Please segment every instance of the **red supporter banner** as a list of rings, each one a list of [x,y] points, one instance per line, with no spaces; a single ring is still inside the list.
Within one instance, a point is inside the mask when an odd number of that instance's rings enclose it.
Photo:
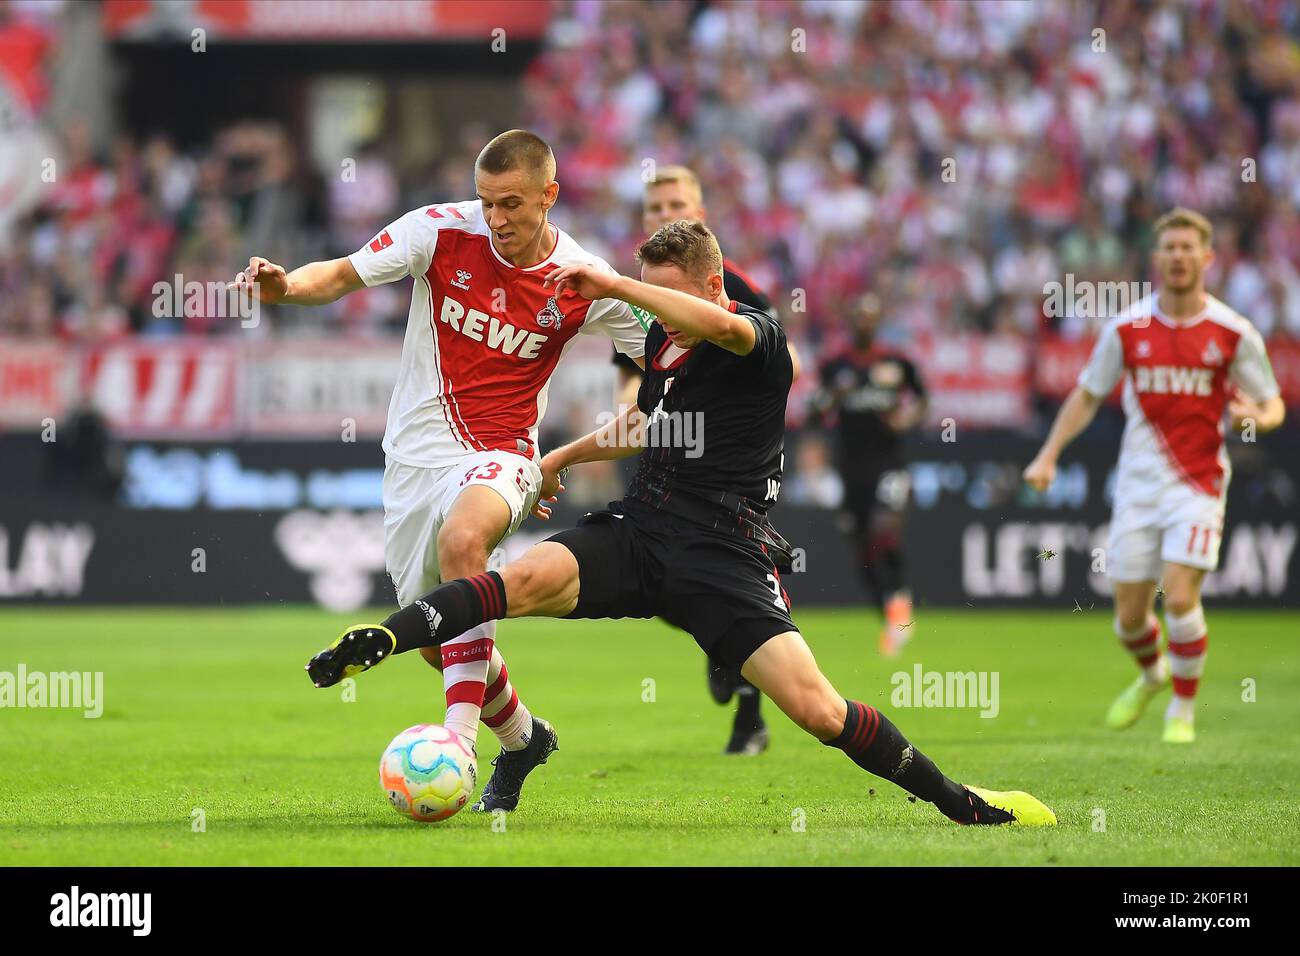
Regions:
[[[236,345],[200,340],[126,342],[90,348],[80,351],[77,401],[96,409],[116,432],[128,437],[167,435],[201,437],[226,437],[236,432],[236,400],[238,389],[239,351]]]
[[[967,334],[950,336],[927,336],[918,340],[911,352],[918,363],[930,397],[931,423],[937,425],[950,418],[960,425],[979,427],[1019,427],[1029,423],[1031,412],[1030,352],[1027,343],[1017,338]]]
[[[258,437],[267,439],[348,436],[364,441],[381,437],[400,361],[401,340],[311,340],[236,342],[215,339],[185,338],[166,340],[139,339],[90,347],[0,338],[0,428],[33,431],[82,407],[96,407],[118,434],[132,438]],[[1071,390],[1091,351],[1092,341],[1045,338],[1034,344],[1012,337],[961,335],[924,337],[907,350],[920,367],[931,395],[931,425],[950,418],[961,426],[1015,428],[1029,423],[1035,393],[1059,400]],[[1286,340],[1269,342],[1269,352],[1283,395],[1292,408],[1300,407],[1300,341]],[[564,389],[551,396],[558,403]]]
[[[1268,342],[1268,353],[1284,400],[1290,408],[1300,408],[1300,341],[1290,339],[1280,340]]]
[[[17,428],[37,428],[44,419],[58,419],[64,411],[68,393],[68,375],[72,366],[67,349],[57,343],[29,343],[20,341],[0,340],[0,427]]]
[[[205,29],[211,37],[229,40],[285,42],[403,42],[437,40],[490,42],[499,28],[507,39],[536,39],[542,35],[551,17],[551,4],[545,0],[197,0],[190,4],[183,22],[159,0],[106,0],[102,8],[104,33],[115,39],[150,39],[188,33],[195,28]]]

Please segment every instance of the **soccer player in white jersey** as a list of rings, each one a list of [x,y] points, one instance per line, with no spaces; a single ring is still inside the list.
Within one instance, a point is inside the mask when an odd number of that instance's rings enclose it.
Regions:
[[[646,330],[624,301],[557,298],[543,280],[554,269],[585,262],[612,274],[611,266],[588,253],[547,219],[560,191],[550,146],[531,132],[512,130],[495,137],[478,155],[474,172],[478,200],[422,207],[406,213],[351,256],[306,265],[291,271],[257,257],[234,280],[264,302],[319,306],[360,288],[415,278],[398,379],[391,400],[383,446],[387,458],[383,488],[386,564],[404,608],[440,582],[484,573],[489,554],[534,508],[542,482],[536,441],[552,371],[578,332],[608,334],[619,350],[641,362]],[[524,777],[557,747],[553,729],[519,702],[489,626],[474,628],[447,646],[429,649],[425,659],[444,672],[445,724],[473,746],[480,716],[498,737],[503,753],[476,809],[515,809]]]
[[[1200,594],[1204,575],[1217,566],[1230,468],[1224,445],[1225,411],[1237,431],[1269,432],[1282,424],[1286,411],[1260,335],[1250,322],[1204,290],[1204,275],[1213,258],[1210,222],[1192,210],[1177,208],[1156,220],[1153,265],[1161,289],[1106,325],[1076,386],[1063,405],[1040,452],[1024,471],[1025,481],[1042,492],[1051,484],[1062,449],[1090,423],[1102,401],[1122,379],[1126,424],[1122,440],[1107,551],[1107,570],[1114,584],[1115,631],[1143,674],[1112,703],[1106,721],[1117,730],[1134,725],[1154,696],[1173,682],[1173,698],[1166,712],[1163,739],[1177,744],[1194,741],[1194,700],[1206,658],[1207,632]],[[1162,582],[1169,656],[1162,654],[1154,599]]]

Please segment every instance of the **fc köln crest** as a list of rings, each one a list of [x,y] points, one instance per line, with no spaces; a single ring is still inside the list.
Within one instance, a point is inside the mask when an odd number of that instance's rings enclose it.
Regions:
[[[563,314],[555,298],[551,297],[544,308],[537,313],[536,320],[539,326],[543,328],[552,328],[559,329],[563,320]]]
[[[1202,364],[1213,366],[1219,365],[1224,361],[1224,356],[1215,339],[1210,339],[1201,357]]]

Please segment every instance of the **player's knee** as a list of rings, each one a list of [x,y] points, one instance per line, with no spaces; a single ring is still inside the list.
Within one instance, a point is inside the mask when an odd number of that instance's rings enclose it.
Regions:
[[[1145,606],[1134,604],[1126,606],[1122,605],[1116,609],[1116,619],[1119,629],[1125,633],[1132,633],[1146,626],[1147,616],[1147,611]]]
[[[1149,614],[1150,604],[1145,595],[1131,594],[1121,591],[1117,591],[1115,606],[1115,622],[1118,629],[1123,632],[1131,633],[1146,627]]]
[[[527,616],[538,611],[546,609],[548,595],[551,589],[545,567],[541,562],[525,559],[507,565],[501,573],[506,588],[508,608],[512,616]]]
[[[1165,592],[1164,603],[1166,614],[1178,617],[1182,617],[1193,611],[1200,601],[1196,588],[1184,587],[1171,588]]]
[[[819,688],[810,686],[800,691],[787,709],[788,716],[802,729],[821,740],[830,739],[838,735],[843,728],[843,714],[836,706],[842,707],[842,701],[827,697]]]
[[[811,708],[808,721],[804,729],[819,740],[829,740],[838,736],[843,729],[844,719],[843,713],[838,711],[831,702],[820,701]]]
[[[482,572],[486,565],[487,555],[487,548],[481,534],[477,530],[465,525],[445,525],[439,532],[437,542],[439,563],[444,581]]]

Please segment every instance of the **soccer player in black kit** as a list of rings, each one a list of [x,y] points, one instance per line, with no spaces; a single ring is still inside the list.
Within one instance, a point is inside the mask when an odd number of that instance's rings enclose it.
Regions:
[[[911,484],[903,453],[903,435],[922,422],[928,410],[926,391],[916,367],[905,357],[876,343],[876,334],[882,312],[881,299],[873,292],[860,298],[852,323],[852,346],[822,364],[812,408],[822,419],[836,423],[839,437],[839,466],[845,494],[843,517],[866,586],[880,604],[884,618],[879,644],[881,654],[894,657],[913,635],[912,598],[904,573],[902,534]]]
[[[689,632],[712,659],[736,666],[799,726],[870,772],[892,781],[961,824],[1055,825],[1055,814],[1035,798],[1021,791],[997,792],[961,785],[946,776],[875,707],[841,697],[826,679],[791,619],[777,568],[783,541],[767,522],[766,512],[780,491],[785,407],[793,370],[782,327],[762,312],[729,301],[723,288],[721,252],[711,232],[699,221],[680,221],[661,228],[638,249],[643,281],[607,275],[586,266],[569,266],[548,275],[558,294],[620,298],[657,316],[647,336],[647,370],[635,408],[603,428],[545,456],[543,496],[550,501],[561,488],[559,472],[568,465],[641,453],[640,467],[624,499],[537,546],[503,569],[445,583],[379,624],[352,627],[306,665],[311,680],[321,688],[377,665],[393,654],[442,643],[487,620],[526,616],[581,618],[663,617]],[[706,425],[702,443],[669,440],[690,416]]]
[[[767,749],[769,734],[761,715],[761,693],[741,675],[738,668],[723,666],[710,659],[707,663],[707,682],[710,693],[718,704],[725,705],[734,697],[738,701],[731,734],[722,753],[730,755],[755,756]],[[700,180],[691,168],[678,165],[660,165],[643,187],[642,216],[644,233],[647,238],[664,225],[683,219],[707,220]],[[732,260],[723,258],[723,283],[728,299],[755,308],[776,319],[777,312],[770,300]],[[614,348],[612,361],[619,371],[617,400],[620,406],[634,404],[642,377],[641,367]],[[799,360],[791,349],[797,378]]]

